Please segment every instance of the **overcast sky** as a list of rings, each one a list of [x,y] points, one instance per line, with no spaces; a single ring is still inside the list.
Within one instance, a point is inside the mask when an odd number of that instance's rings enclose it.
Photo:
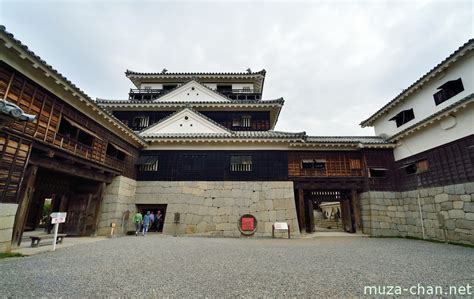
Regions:
[[[123,75],[126,69],[145,72],[158,72],[165,68],[172,72],[242,72],[249,67],[254,71],[267,69],[263,99],[285,98],[285,103],[276,129],[286,131],[305,131],[311,135],[373,135],[373,128],[361,129],[359,123],[371,115],[473,36],[473,1],[418,2],[380,1],[241,2],[85,1],[0,1],[0,23],[31,49],[93,98],[127,99],[132,83]]]

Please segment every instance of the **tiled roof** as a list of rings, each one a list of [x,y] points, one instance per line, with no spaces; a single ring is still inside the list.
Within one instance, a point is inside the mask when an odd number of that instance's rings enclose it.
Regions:
[[[163,73],[161,72],[137,72],[130,70],[125,71],[126,76],[232,76],[239,75],[237,76],[248,75],[260,75],[265,76],[267,70],[263,69],[257,72],[174,72],[176,73],[170,72]]]
[[[97,104],[94,100],[62,74],[60,73],[45,61],[38,56],[19,40],[15,38],[13,34],[9,33],[4,26],[0,25],[0,32],[4,33],[8,38],[24,50],[43,66],[63,80],[73,89],[73,91],[81,95],[84,99],[92,104],[92,105],[112,119],[123,131],[125,131],[141,142],[144,145],[145,141],[133,131],[112,115],[102,107]]]
[[[429,71],[415,82],[407,88],[402,91],[401,93],[371,116],[365,120],[360,123],[361,127],[371,126],[376,119],[396,104],[408,96],[416,88],[422,85],[428,81],[430,76],[432,76],[437,72],[442,70],[448,66],[448,65],[445,66],[451,59],[459,54],[465,50],[470,51],[474,48],[474,39],[470,39],[470,40],[460,47],[455,51],[436,66]]]
[[[152,101],[123,100],[109,99],[97,98],[96,101],[99,104],[104,104],[108,105],[111,104],[120,104],[124,105],[129,104],[139,104],[149,106],[157,106],[171,104],[179,105],[194,104],[225,104],[223,105],[232,104],[254,104],[258,105],[267,104],[275,104],[284,105],[284,99],[282,98],[271,100],[231,100],[230,98],[228,102],[203,101],[170,101],[162,102],[154,100]]]
[[[373,136],[308,136],[305,143],[335,143],[352,144],[356,143],[367,144],[391,144],[381,137]]]
[[[189,139],[193,138],[204,139],[288,139],[303,140],[306,135],[305,132],[300,132],[296,133],[276,131],[232,131],[231,134],[215,133],[172,133],[152,135],[143,135],[144,138],[170,138]]]
[[[394,141],[398,139],[403,135],[404,135],[410,131],[411,131],[424,124],[427,124],[438,117],[447,112],[463,105],[472,103],[474,100],[474,93],[471,93],[471,94],[446,107],[443,109],[431,115],[420,121],[405,129],[394,135],[389,138],[390,141]]]

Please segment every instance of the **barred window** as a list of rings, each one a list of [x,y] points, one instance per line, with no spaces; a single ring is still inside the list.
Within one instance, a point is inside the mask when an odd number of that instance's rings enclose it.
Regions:
[[[139,158],[136,164],[139,166],[138,169],[139,171],[148,172],[158,171],[158,157],[154,156],[143,156]]]
[[[243,115],[245,116],[242,116],[242,127],[251,127],[251,116],[247,115]]]
[[[248,172],[252,171],[252,157],[250,156],[231,156],[230,163],[230,170],[233,172]]]
[[[351,159],[349,160],[350,164],[350,169],[353,170],[357,170],[361,169],[361,161],[358,159]]]
[[[149,122],[149,117],[147,116],[138,116],[133,118],[133,126],[137,128],[144,128],[148,126]]]

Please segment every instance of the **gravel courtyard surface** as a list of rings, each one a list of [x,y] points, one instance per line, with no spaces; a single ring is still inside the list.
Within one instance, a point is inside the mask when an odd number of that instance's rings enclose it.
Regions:
[[[277,239],[247,239],[179,237],[149,235],[145,237],[130,236],[67,248],[29,257],[0,260],[0,297],[89,297],[109,296],[136,297],[141,296],[160,297],[164,296],[179,297],[272,297],[281,296],[306,297],[363,295],[365,285],[381,286],[386,285],[408,287],[413,285],[434,286],[466,285],[474,283],[474,249],[465,247],[412,240],[359,238]]]

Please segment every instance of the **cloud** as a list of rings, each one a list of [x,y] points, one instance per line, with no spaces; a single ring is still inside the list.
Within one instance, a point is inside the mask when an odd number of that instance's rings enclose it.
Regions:
[[[361,129],[358,124],[372,114],[465,42],[472,37],[472,6],[471,2],[398,2],[263,2],[259,3],[241,2],[140,2],[130,1],[108,2],[66,2],[0,1],[0,16],[9,31],[26,44],[34,51],[93,97],[126,99],[131,83],[122,73],[127,69],[139,71],[159,71],[165,67],[170,71],[243,71],[249,67],[255,70],[265,68],[267,72],[264,94],[265,99],[284,97],[286,101],[276,129],[288,131],[304,131],[314,135],[373,135],[373,129]]]

